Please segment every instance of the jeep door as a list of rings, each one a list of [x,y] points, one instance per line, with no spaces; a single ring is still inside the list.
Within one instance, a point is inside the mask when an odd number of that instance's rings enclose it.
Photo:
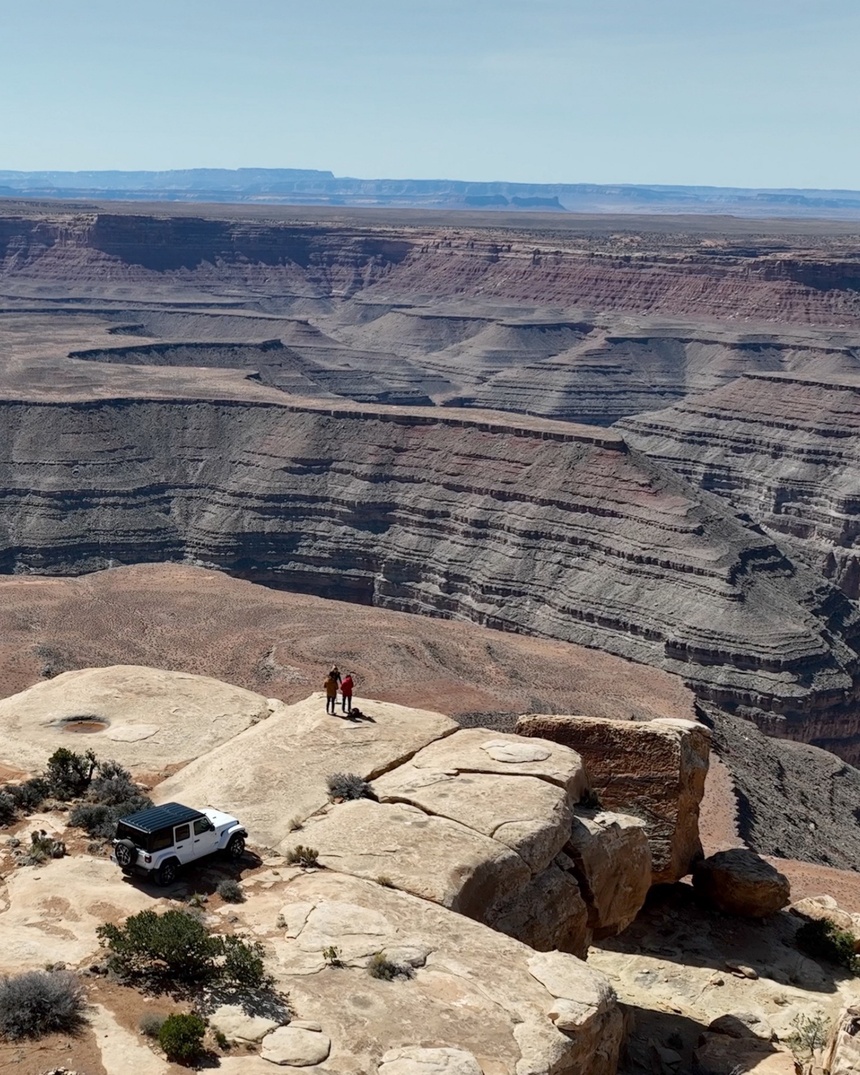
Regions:
[[[194,852],[194,845],[192,841],[191,823],[185,823],[180,825],[175,826],[173,831],[174,841],[174,849],[176,856],[183,864],[193,861],[196,856]]]
[[[194,852],[193,856],[195,859],[212,853],[218,849],[219,836],[209,818],[204,816],[195,820],[192,824],[192,841]]]

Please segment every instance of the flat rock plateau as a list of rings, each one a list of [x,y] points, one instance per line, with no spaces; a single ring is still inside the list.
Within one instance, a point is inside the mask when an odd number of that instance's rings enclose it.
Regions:
[[[459,214],[8,201],[0,201],[0,711],[5,781],[36,774],[57,745],[87,745],[129,767],[157,801],[214,798],[246,817],[256,855],[239,873],[250,899],[235,911],[214,897],[220,869],[193,874],[170,894],[131,886],[51,808],[17,822],[10,836],[38,827],[67,839],[71,854],[36,870],[2,843],[4,971],[59,961],[84,970],[98,957],[95,924],[205,891],[208,921],[262,939],[279,985],[292,996],[292,1018],[218,1010],[212,1022],[249,1047],[217,1057],[223,1071],[254,1075],[273,1064],[379,1075],[613,1075],[628,1033],[628,1071],[679,1072],[726,1046],[710,1019],[739,1012],[766,1029],[762,1071],[790,1071],[785,1046],[803,1011],[831,1021],[856,998],[853,983],[797,953],[795,916],[742,927],[702,909],[684,878],[699,854],[747,846],[779,865],[797,898],[830,893],[844,916],[859,912],[860,568],[855,546],[860,527],[860,225],[806,221]],[[92,1027],[72,1056],[87,1074],[172,1071],[136,1033],[143,1002],[96,973],[90,989]],[[322,719],[321,678],[332,660],[354,673],[369,723]],[[583,717],[612,723],[606,743],[662,742],[663,756],[620,747],[588,763],[567,740]],[[32,1052],[0,1045],[0,1065],[31,1075],[71,1059],[61,1038]],[[324,778],[348,770],[371,782],[374,798],[330,804]],[[413,977],[383,984],[366,975],[367,960],[389,950]],[[300,827],[325,869],[307,872],[285,864]],[[519,727],[560,728],[558,741],[514,735]],[[677,755],[699,772],[689,788],[672,769]],[[322,956],[332,945],[345,953],[342,969]]]

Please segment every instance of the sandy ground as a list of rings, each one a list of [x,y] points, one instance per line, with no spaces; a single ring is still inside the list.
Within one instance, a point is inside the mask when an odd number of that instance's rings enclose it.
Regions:
[[[624,719],[663,716],[692,717],[692,695],[676,677],[583,647],[504,633],[455,622],[431,619],[267,589],[214,572],[180,565],[141,565],[110,570],[75,579],[13,576],[0,579],[0,696],[8,696],[65,670],[114,664],[137,664],[208,675],[292,704],[319,689],[332,661],[354,674],[356,704],[363,694],[382,700],[505,724],[524,712],[580,713]]]

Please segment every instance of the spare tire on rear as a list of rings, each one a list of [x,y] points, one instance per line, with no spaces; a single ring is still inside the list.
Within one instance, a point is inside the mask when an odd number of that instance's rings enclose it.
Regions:
[[[138,853],[138,849],[132,841],[128,839],[124,839],[117,842],[115,846],[115,857],[118,864],[122,869],[128,869],[135,863]]]

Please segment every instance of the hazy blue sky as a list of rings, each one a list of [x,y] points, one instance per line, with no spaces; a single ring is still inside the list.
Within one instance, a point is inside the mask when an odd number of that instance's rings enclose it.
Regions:
[[[0,0],[0,169],[154,169],[201,166],[319,167],[350,176],[500,179],[541,182],[644,182],[757,186],[860,187],[860,0],[210,0]]]

